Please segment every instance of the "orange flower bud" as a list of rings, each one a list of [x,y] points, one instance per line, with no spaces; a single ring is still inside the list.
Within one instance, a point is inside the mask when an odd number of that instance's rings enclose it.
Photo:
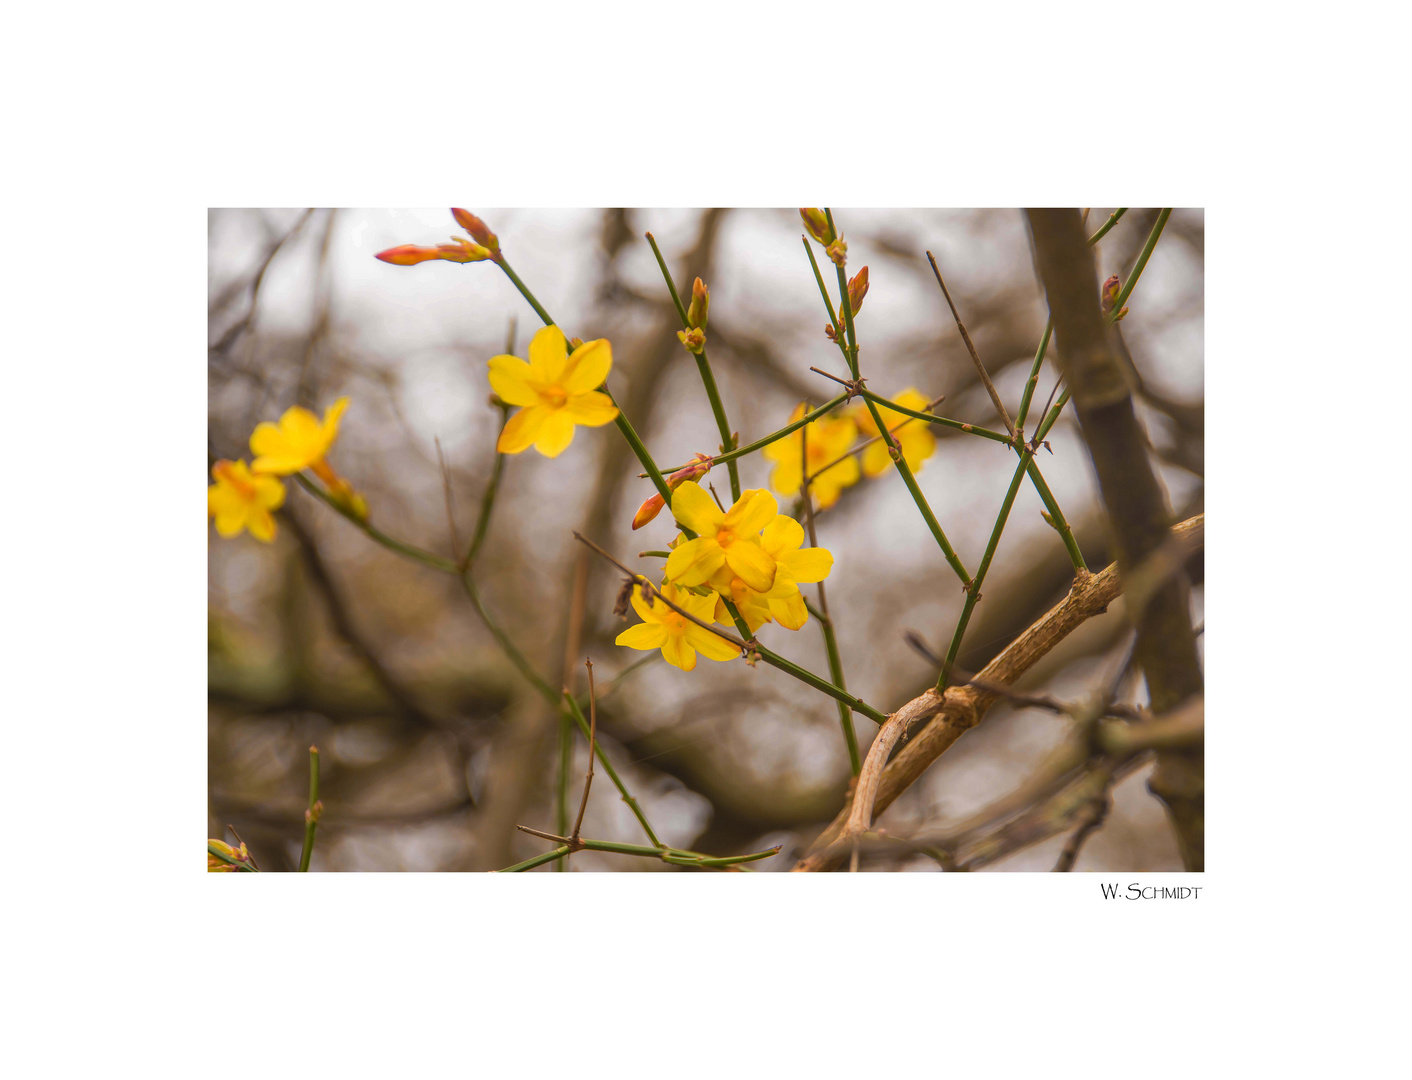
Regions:
[[[570,350],[575,350],[581,347],[584,343],[582,339],[578,337],[574,337],[569,340]]]
[[[669,489],[675,491],[678,486],[687,480],[695,480],[709,472],[713,460],[707,455],[698,453],[693,456],[692,462],[666,478]],[[633,520],[632,527],[634,531],[651,522],[666,505],[661,493],[657,493],[645,501],[638,510]]]
[[[497,257],[499,253],[498,238],[479,217],[463,209],[453,207],[452,212],[456,222],[469,233],[477,243],[489,251],[492,258]]]
[[[868,268],[866,264],[848,283],[848,296],[852,312],[856,316],[860,310],[863,300],[869,290],[869,279]]]
[[[688,331],[678,331],[677,336],[687,350],[698,355],[704,351],[706,339],[704,334],[700,328],[694,327]]]
[[[631,526],[634,531],[651,522],[665,506],[665,501],[660,493],[656,493],[643,503],[634,517]]]
[[[698,276],[694,281],[692,300],[688,308],[687,319],[692,327],[704,328],[706,324],[710,298],[707,287]]]
[[[431,260],[439,259],[443,257],[438,249],[413,245],[402,245],[377,253],[376,258],[383,261],[396,265],[408,266]]]
[[[843,238],[840,236],[831,243],[827,245],[826,252],[828,256],[838,267],[842,268],[846,261],[847,245]]]
[[[821,244],[827,246],[830,242],[828,221],[826,215],[817,208],[800,208],[799,212],[806,228],[813,237]]]

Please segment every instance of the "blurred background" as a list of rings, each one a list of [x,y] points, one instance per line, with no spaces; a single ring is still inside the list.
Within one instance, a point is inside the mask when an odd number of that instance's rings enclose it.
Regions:
[[[275,543],[209,534],[209,837],[228,839],[233,824],[266,870],[293,869],[303,837],[310,743],[322,750],[324,808],[312,870],[491,870],[537,854],[551,845],[513,829],[517,823],[553,832],[558,721],[496,646],[455,579],[392,555],[291,482]],[[447,462],[456,528],[468,538],[491,473],[501,413],[489,403],[486,361],[513,340],[521,357],[539,319],[492,263],[391,266],[372,257],[388,246],[444,242],[458,231],[448,210],[211,210],[209,218],[209,459],[248,457],[250,430],[299,403],[320,413],[340,395],[352,398],[330,460],[369,500],[375,525],[399,538],[454,558],[437,443]],[[588,586],[580,640],[566,661],[570,598],[581,559],[574,528],[650,575],[662,562],[634,558],[675,535],[667,513],[635,534],[629,522],[653,488],[615,428],[582,429],[555,461],[531,451],[509,458],[476,577],[488,608],[549,680],[583,690],[583,656],[593,657],[599,690],[599,738],[664,843],[723,856],[782,844],[781,854],[751,868],[785,871],[841,807],[850,771],[834,702],[771,668],[701,661],[692,673],[612,643],[625,624],[611,614],[621,576],[597,558],[581,560]],[[842,372],[793,210],[501,210],[471,207],[496,233],[515,270],[570,335],[612,340],[614,393],[660,465],[678,465],[720,442],[694,363],[675,337],[680,324],[643,232],[653,231],[684,295],[697,274],[711,287],[708,351],[731,424],[745,442],[783,426],[798,401],[824,402],[838,387],[808,369]],[[835,210],[852,275],[868,264],[871,286],[858,321],[861,366],[871,389],[890,397],[914,386],[947,417],[1000,426],[923,254],[934,253],[978,351],[1013,413],[1047,317],[1019,210]],[[892,473],[853,485],[817,522],[820,543],[836,557],[827,589],[850,692],[888,712],[934,683],[937,670],[902,640],[910,629],[944,652],[964,598],[899,477]],[[1203,212],[1176,209],[1132,297],[1120,333],[1142,384],[1137,403],[1178,520],[1203,511]],[[1010,794],[1073,729],[1068,717],[1000,704],[877,821],[902,837],[947,831]],[[1031,486],[1022,486],[957,663],[974,672],[1066,593],[1073,569]],[[963,562],[978,564],[1015,466],[1008,447],[933,426],[939,444],[917,479]],[[1181,870],[1177,847],[1141,768],[1116,786],[1112,813],[1081,851],[1075,870]],[[1091,466],[1069,409],[1038,460],[1093,570],[1111,562]],[[1129,642],[1120,614],[1087,622],[1021,683],[1073,701],[1113,675]],[[599,769],[582,831],[595,839],[643,843],[637,823]],[[1158,212],[1132,208],[1096,248],[1101,276],[1128,273]],[[763,643],[815,672],[828,672],[821,632],[813,619],[799,632],[763,627]],[[1064,844],[1061,835],[976,868],[1048,871]],[[584,851],[567,860],[573,870],[674,871],[655,860]],[[770,463],[755,455],[741,461],[742,487],[768,486]],[[576,737],[569,799],[576,810],[588,751]],[[1058,376],[1050,354],[1030,414],[1037,417]],[[919,855],[878,867],[936,872],[938,863]],[[1195,621],[1205,599],[1199,560],[1193,565]],[[854,718],[864,752],[874,725]],[[1114,208],[1092,208],[1091,232]]]

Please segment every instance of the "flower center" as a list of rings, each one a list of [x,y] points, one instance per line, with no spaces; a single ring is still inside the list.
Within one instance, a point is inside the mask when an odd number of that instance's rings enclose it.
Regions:
[[[229,462],[220,462],[213,468],[213,472],[223,481],[233,488],[246,499],[254,499],[256,494],[254,484],[243,479]]]
[[[566,404],[568,394],[559,384],[551,384],[541,388],[539,392],[545,404],[556,409],[561,408]]]
[[[670,612],[661,620],[670,633],[679,634],[684,632],[688,621],[680,614],[674,611],[668,611]]]
[[[723,528],[718,531],[717,538],[718,544],[723,547],[729,546],[733,542],[735,538],[733,531],[727,528]]]

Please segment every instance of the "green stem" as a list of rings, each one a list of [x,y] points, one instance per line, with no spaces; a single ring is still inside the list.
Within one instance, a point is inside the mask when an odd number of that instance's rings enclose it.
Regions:
[[[1127,208],[1118,208],[1105,222],[1103,226],[1096,232],[1090,236],[1087,242],[1091,246],[1097,243],[1123,216],[1127,212]]]
[[[1022,399],[1016,421],[1017,430],[1022,429],[1026,421],[1046,353],[1052,337],[1053,323],[1051,318],[1047,323],[1022,395]]]
[[[556,831],[561,835],[567,835],[570,828],[568,800],[569,784],[573,755],[573,728],[569,717],[561,711],[558,718],[559,736],[559,769],[556,788]],[[555,864],[555,871],[568,871],[568,860],[563,860]]]
[[[319,779],[320,775],[318,749],[312,745],[309,750],[310,764],[310,781],[308,810],[306,814],[306,828],[299,866],[299,872],[307,872],[309,868],[318,820],[322,808],[319,802]]]
[[[1019,489],[1024,479],[1032,452],[1023,450],[993,529],[984,554],[968,593],[943,666],[936,685],[939,692],[944,690],[974,608],[981,597],[981,588],[996,551],[1010,512]]]
[[[520,872],[527,871],[549,862],[562,859],[570,853],[569,845],[562,845],[552,850],[501,870],[500,873]]]
[[[1172,211],[1170,207],[1161,211],[1129,276],[1107,317],[1107,324],[1112,325],[1116,320],[1142,273],[1159,240]]]
[[[754,649],[765,662],[845,704],[855,711],[861,713],[880,725],[886,722],[888,717],[871,706],[819,676],[785,659],[757,642]]]
[[[1077,544],[1070,526],[1036,464],[1031,457],[1026,466],[1026,471],[1055,523],[1056,528],[1076,570],[1088,571],[1086,562]]]
[[[294,477],[305,489],[323,501],[348,520],[381,546],[435,569],[454,574],[460,572],[455,563],[417,547],[394,539],[351,513],[337,502],[321,488],[313,483],[301,473]]]
[[[601,742],[594,740],[595,752],[598,760],[623,800],[630,808],[654,848],[664,847],[647,820],[636,799],[631,796],[609,760]],[[571,715],[586,740],[590,740],[590,726],[576,700],[565,691],[563,698],[567,704]]]
[[[822,628],[827,653],[831,679],[838,688],[846,692],[846,685],[840,655],[832,622],[830,618],[818,615],[818,622]],[[861,770],[861,759],[850,708],[844,701],[837,702],[841,725],[847,746],[852,774],[857,777]],[[821,602],[822,602],[822,581],[820,584]]]
[[[721,437],[721,452],[733,450],[733,436],[704,347],[701,352],[693,354]],[[652,233],[648,232],[646,236],[665,280],[684,329],[691,329],[687,311],[683,305],[669,270]],[[742,497],[737,465],[733,460],[727,463],[733,500],[737,501]]]
[[[787,436],[849,401],[849,395],[845,393],[839,395],[782,428],[735,450],[714,457],[712,461],[713,466],[734,461],[757,451]],[[682,464],[667,471],[675,472],[688,467]]]
[[[670,504],[671,492],[662,474],[605,382],[601,389],[618,407],[618,414],[615,423],[652,479],[660,494]],[[557,325],[537,299],[503,257],[496,260],[497,264],[546,325]]]
[[[472,540],[460,566],[468,573],[487,535],[492,511],[505,465],[506,455],[497,452],[491,478],[483,495],[478,519]],[[502,410],[502,431],[505,422],[508,418],[508,407]]]
[[[861,396],[868,402],[874,403],[908,416],[969,434],[973,434],[993,441],[1011,445],[1010,436],[981,426],[965,423],[931,413],[921,412],[896,403],[865,388],[861,392]]]

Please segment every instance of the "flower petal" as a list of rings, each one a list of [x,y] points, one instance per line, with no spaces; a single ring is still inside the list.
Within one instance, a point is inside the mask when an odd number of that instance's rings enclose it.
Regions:
[[[648,623],[660,623],[660,616],[656,613],[654,605],[650,605],[642,598],[641,586],[634,586],[632,591],[631,602],[633,609]]]
[[[889,469],[891,463],[886,444],[881,440],[868,446],[864,449],[862,467],[864,472],[871,477],[880,476]]]
[[[808,611],[802,595],[796,590],[793,595],[782,599],[770,599],[768,608],[778,624],[787,629],[796,631],[804,626],[808,618]]]
[[[796,494],[799,490],[802,478],[802,464],[800,455],[797,451],[791,457],[785,458],[776,465],[770,476],[770,485],[779,495],[790,496]]]
[[[834,560],[832,553],[824,548],[812,547],[786,553],[778,557],[780,564],[794,581],[800,583],[815,583],[826,579],[830,574]]]
[[[218,512],[215,519],[215,524],[217,531],[221,536],[229,538],[238,535],[245,527],[248,510],[247,505],[227,505]]]
[[[256,476],[251,479],[255,488],[256,496],[255,500],[258,505],[270,510],[279,508],[284,503],[286,492],[283,483],[271,476]]]
[[[255,459],[252,464],[253,471],[278,475],[287,475],[298,472],[306,466],[301,457],[291,452],[288,442],[280,428],[267,420],[256,427],[250,438],[250,447]]]
[[[725,516],[708,493],[694,481],[684,481],[673,493],[671,505],[674,518],[682,525],[704,536],[714,536],[721,526]]]
[[[639,650],[647,651],[662,648],[668,636],[666,628],[659,623],[641,623],[628,628],[620,633],[615,640],[615,644]]]
[[[690,671],[694,669],[696,662],[695,652],[687,641],[685,634],[679,635],[668,635],[661,647],[664,658],[671,664],[685,671]]]
[[[535,443],[551,411],[544,406],[534,405],[522,409],[507,422],[501,433],[497,442],[497,452],[507,454],[520,453]]]
[[[554,458],[570,445],[574,436],[574,424],[562,408],[548,412],[534,447],[545,457]]]
[[[548,384],[555,384],[559,383],[567,363],[567,344],[563,332],[555,325],[551,324],[536,332],[531,341],[529,348],[529,362],[535,380]]]
[[[742,540],[731,544],[725,550],[725,560],[737,576],[750,588],[758,592],[767,592],[773,585],[776,573],[776,562],[758,543]]]
[[[784,553],[792,551],[800,547],[804,543],[805,533],[802,525],[786,515],[778,514],[764,529],[761,539],[762,545],[768,553],[777,559]]]
[[[610,342],[606,339],[598,339],[583,344],[569,356],[561,384],[566,392],[572,395],[593,391],[603,384],[611,368],[612,359]]]
[[[518,357],[502,354],[488,360],[490,385],[497,395],[508,404],[522,406],[540,404],[540,396],[527,384],[532,372],[530,365]]]
[[[348,407],[350,402],[348,396],[338,398],[326,411],[321,429],[324,453],[330,447],[337,438],[341,417]]]
[[[724,518],[723,525],[742,538],[757,534],[774,519],[778,512],[778,504],[775,498],[765,489],[753,489],[745,491]]]
[[[616,419],[619,411],[607,394],[595,391],[589,391],[584,393],[575,393],[568,398],[563,411],[574,423],[594,427],[601,426]]]
[[[267,543],[272,541],[276,534],[277,528],[273,517],[268,510],[258,506],[251,506],[245,525],[251,534],[257,539]]]
[[[741,650],[716,634],[692,624],[687,627],[684,636],[685,642],[710,660],[723,662],[735,659],[741,655]]]
[[[685,543],[673,550],[666,564],[665,575],[672,582],[687,586],[704,584],[725,561],[725,553],[714,538],[703,536]]]
[[[792,459],[798,463],[801,456],[800,444],[801,436],[797,431],[764,447],[761,452],[765,459],[780,462],[786,462]],[[805,412],[805,404],[801,402],[792,411],[787,423],[791,424],[802,418]]]

